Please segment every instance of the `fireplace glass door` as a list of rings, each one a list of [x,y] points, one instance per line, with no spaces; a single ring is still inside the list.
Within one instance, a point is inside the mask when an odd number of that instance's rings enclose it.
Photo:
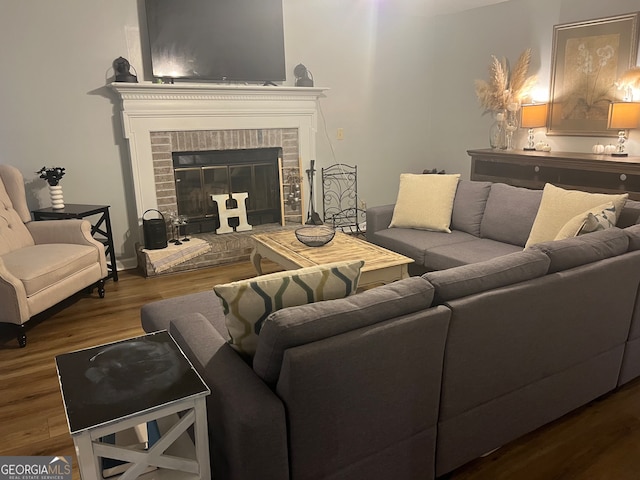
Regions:
[[[219,228],[218,205],[210,199],[212,194],[249,193],[246,205],[248,223],[253,226],[269,223],[276,223],[280,221],[280,194],[278,168],[279,149],[268,148],[262,149],[183,153],[174,154],[174,171],[178,210],[179,215],[186,215],[189,219],[189,233],[212,231]],[[227,207],[234,207],[234,202],[230,199]]]

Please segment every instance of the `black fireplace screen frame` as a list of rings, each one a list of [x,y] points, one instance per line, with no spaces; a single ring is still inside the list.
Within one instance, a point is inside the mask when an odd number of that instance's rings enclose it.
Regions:
[[[217,205],[211,198],[211,194],[223,194],[248,192],[247,207],[247,218],[250,225],[258,225],[279,222],[281,217],[280,182],[279,165],[282,154],[282,148],[258,148],[252,149],[176,152],[172,153],[177,207],[177,213],[188,218],[188,233],[198,233],[216,230],[220,225]]]

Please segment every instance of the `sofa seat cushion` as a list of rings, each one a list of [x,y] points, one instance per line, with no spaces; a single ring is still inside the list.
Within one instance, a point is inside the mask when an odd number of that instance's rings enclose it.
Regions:
[[[372,240],[378,245],[411,258],[419,265],[425,265],[425,255],[426,251],[439,246],[446,245],[454,245],[477,240],[478,238],[468,233],[454,230],[450,234],[405,228],[392,228],[377,232],[372,236]]]
[[[141,309],[141,321],[143,329],[147,332],[151,332],[161,330],[169,330],[172,321],[190,314],[201,314],[218,332],[226,341],[231,340],[226,326],[224,314],[221,301],[211,289],[206,291],[198,292],[167,299],[160,300],[143,305]]]
[[[357,289],[364,260],[353,260],[332,263],[263,275],[255,278],[214,286],[214,292],[222,301],[227,326],[231,340],[230,344],[237,351],[248,358],[252,358],[255,353],[259,335],[264,322],[270,314],[283,308],[302,305],[309,303],[346,297],[355,293]]]
[[[561,271],[623,254],[629,250],[629,236],[621,229],[613,228],[566,239],[535,244],[530,249],[539,250],[549,256],[551,263],[549,269],[550,273]]]
[[[85,269],[93,267],[99,262],[99,254],[97,249],[91,246],[72,244],[42,244],[23,247],[5,254],[1,257],[6,269],[23,283],[28,298],[72,276]]]
[[[498,183],[493,183],[488,197],[480,229],[482,237],[515,245],[524,246],[528,238],[542,198],[542,191],[535,190]]]
[[[367,290],[345,298],[293,307],[276,311],[267,318],[261,331],[256,353],[253,360],[253,370],[267,383],[274,386],[279,377],[285,350],[313,342],[404,315],[429,308],[433,299],[433,286],[420,277],[411,277],[392,283]]]
[[[451,229],[465,232],[480,237],[480,227],[487,200],[490,192],[492,183],[476,181],[461,180],[458,184],[454,201],[451,223]]]
[[[463,244],[443,245],[429,249],[426,253],[424,265],[428,270],[443,270],[459,266],[482,262],[513,253],[522,251],[522,247],[489,239],[477,239]]]
[[[428,273],[422,276],[435,287],[435,302],[440,303],[474,294],[540,277],[546,274],[550,264],[550,260],[544,253],[537,251],[519,251],[492,260]]]
[[[621,212],[629,194],[611,195],[607,194],[591,193],[575,190],[566,190],[547,183],[544,188],[541,203],[529,236],[526,243],[526,248],[538,243],[554,240],[562,229],[572,218],[590,209],[609,202],[614,204],[616,212]]]
[[[431,175],[401,174],[398,194],[391,222],[389,227],[412,228],[445,232],[449,233],[453,204],[456,193],[456,189],[460,175],[456,174],[451,175],[439,174]]]

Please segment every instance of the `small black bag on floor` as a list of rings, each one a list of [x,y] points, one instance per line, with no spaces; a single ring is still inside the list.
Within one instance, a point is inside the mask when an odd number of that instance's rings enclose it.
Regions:
[[[143,226],[144,244],[145,248],[150,250],[167,248],[168,243],[167,236],[166,223],[163,214],[159,211],[155,209],[150,209],[145,211],[142,217]],[[145,219],[145,215],[150,211],[154,211],[160,214],[161,218]]]

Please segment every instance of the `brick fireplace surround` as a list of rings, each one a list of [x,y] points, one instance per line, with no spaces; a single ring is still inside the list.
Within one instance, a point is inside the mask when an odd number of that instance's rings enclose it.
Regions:
[[[147,209],[157,209],[165,213],[177,209],[171,152],[277,147],[282,148],[283,179],[299,172],[299,164],[304,170],[315,157],[315,138],[317,127],[317,101],[326,89],[298,87],[273,87],[206,84],[177,84],[173,85],[114,83],[110,86],[118,93],[122,101],[122,114],[124,134],[128,140],[139,227],[138,232],[139,243],[142,243],[142,216]],[[303,222],[306,211],[285,206],[286,227],[275,224],[257,226],[252,232],[217,235],[213,233],[197,234],[198,238],[206,239],[212,246],[211,252],[172,268],[173,272],[205,267],[247,259],[251,250],[250,234],[273,229],[290,228]],[[303,177],[305,192],[309,188]]]

